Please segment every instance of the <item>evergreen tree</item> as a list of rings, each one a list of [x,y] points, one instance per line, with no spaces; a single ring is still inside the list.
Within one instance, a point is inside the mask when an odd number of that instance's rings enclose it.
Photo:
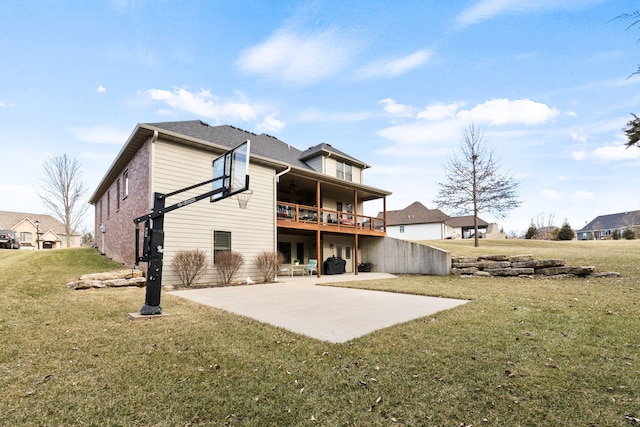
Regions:
[[[571,227],[566,219],[565,220],[557,235],[557,239],[560,240],[572,240],[575,236],[575,234]]]

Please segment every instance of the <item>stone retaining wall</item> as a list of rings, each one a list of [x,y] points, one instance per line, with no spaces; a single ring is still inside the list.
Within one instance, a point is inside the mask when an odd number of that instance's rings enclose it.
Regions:
[[[503,255],[490,255],[478,257],[452,257],[452,266],[451,273],[456,275],[489,276],[499,276],[503,277],[518,276],[532,276],[536,275],[547,276],[574,276],[583,277],[587,276],[596,277],[616,277],[620,274],[613,272],[597,273],[595,266],[569,266],[565,265],[565,260],[559,259],[552,259],[538,260],[534,259],[533,255],[527,254],[507,257],[509,256]]]

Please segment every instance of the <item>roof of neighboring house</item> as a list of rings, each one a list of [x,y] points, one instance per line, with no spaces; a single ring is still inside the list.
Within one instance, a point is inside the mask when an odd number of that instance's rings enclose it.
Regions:
[[[315,146],[313,146],[301,153],[300,160],[306,160],[317,156],[322,154],[323,155],[333,156],[347,160],[351,163],[361,167],[362,168],[369,168],[370,166],[355,158],[333,147],[329,144],[325,143],[322,143]]]
[[[39,229],[43,232],[51,231],[58,235],[66,235],[64,224],[55,218],[49,215],[7,211],[0,211],[0,229],[12,229],[26,219],[32,222],[39,221]],[[80,234],[74,231],[72,234],[76,235]]]
[[[632,211],[598,216],[584,227],[577,232],[582,232],[606,230],[619,229],[640,225],[640,210]]]
[[[415,224],[434,223],[441,223],[446,222],[450,217],[438,209],[428,209],[421,202],[416,201],[402,210],[387,211],[387,226]],[[377,215],[381,217],[382,213]]]
[[[164,138],[184,144],[188,144],[215,151],[223,152],[238,145],[248,139],[251,141],[251,155],[253,159],[275,165],[284,170],[288,165],[302,173],[314,176],[318,173],[302,160],[312,158],[315,154],[330,153],[349,160],[362,167],[367,165],[335,149],[328,144],[320,144],[309,149],[304,152],[274,137],[263,133],[259,135],[230,125],[211,126],[200,120],[184,121],[138,124],[111,165],[90,199],[91,203],[95,204],[100,197],[143,145],[157,132],[162,133]],[[367,192],[371,192],[379,197],[391,194],[390,192],[351,182],[349,185]],[[331,178],[325,175],[326,180]]]
[[[451,217],[446,221],[450,226],[455,227],[474,227],[474,215],[467,215],[469,216]],[[478,217],[478,226],[486,227],[490,224]]]
[[[453,227],[474,227],[474,215],[455,217],[450,217],[438,209],[429,209],[417,201],[401,210],[387,211],[387,226],[394,226],[399,225],[422,224],[445,223]],[[490,224],[478,217],[478,225],[484,227]],[[383,213],[379,212],[378,217],[382,217]]]

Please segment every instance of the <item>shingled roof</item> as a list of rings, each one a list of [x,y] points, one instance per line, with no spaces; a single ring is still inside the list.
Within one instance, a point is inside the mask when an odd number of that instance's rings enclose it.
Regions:
[[[265,134],[257,134],[229,125],[211,126],[200,120],[187,121],[148,123],[146,125],[156,128],[162,129],[189,137],[198,139],[231,148],[235,147],[247,139],[251,140],[251,150],[252,154],[285,163],[299,168],[312,170],[308,165],[301,160],[302,151],[273,136]]]
[[[640,210],[632,211],[598,216],[584,227],[577,232],[583,232],[607,230],[623,229],[628,227],[640,225]]]
[[[0,211],[0,229],[12,229],[26,219],[30,220],[32,222],[39,221],[39,228],[43,233],[50,231],[58,235],[66,235],[64,224],[55,218],[49,215],[7,211]],[[73,234],[80,234],[74,231]]]
[[[428,209],[421,202],[416,201],[402,210],[387,211],[387,226],[415,224],[436,223],[442,223],[447,221],[450,217],[438,209]]]

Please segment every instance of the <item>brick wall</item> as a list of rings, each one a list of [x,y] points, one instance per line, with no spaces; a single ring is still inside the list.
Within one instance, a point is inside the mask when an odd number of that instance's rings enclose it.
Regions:
[[[115,261],[130,266],[135,263],[135,226],[133,219],[147,213],[150,208],[150,192],[149,188],[150,176],[150,153],[151,145],[148,140],[139,150],[125,168],[119,171],[118,178],[120,182],[120,196],[119,207],[117,198],[118,192],[118,182],[116,178],[110,185],[108,191],[104,193],[95,206],[95,240],[98,247],[104,254]],[[100,229],[100,224],[105,224],[105,233],[103,234]],[[125,187],[126,183],[126,172],[128,176],[128,193]]]

